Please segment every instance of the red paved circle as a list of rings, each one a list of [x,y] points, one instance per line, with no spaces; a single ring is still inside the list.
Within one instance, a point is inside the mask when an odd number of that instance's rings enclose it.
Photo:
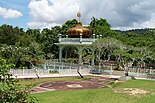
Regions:
[[[38,87],[33,88],[32,91],[33,92],[43,92],[55,90],[75,90],[84,89],[88,89],[103,88],[107,88],[109,87],[103,84],[106,82],[111,81],[111,79],[103,77],[98,77],[94,78],[87,80],[71,81],[58,81],[50,82],[42,84]]]

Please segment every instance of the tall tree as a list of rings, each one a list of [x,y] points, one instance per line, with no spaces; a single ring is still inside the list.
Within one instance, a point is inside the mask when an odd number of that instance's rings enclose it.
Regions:
[[[20,29],[17,27],[13,28],[13,26],[9,25],[3,25],[1,26],[0,27],[0,44],[15,45],[16,42],[18,38],[18,35],[22,35],[23,33],[22,29]]]
[[[64,36],[68,33],[67,32],[68,29],[73,27],[77,25],[76,24],[79,22],[75,19],[71,20],[69,20],[62,25],[61,33],[63,37]]]
[[[102,18],[98,19],[93,17],[91,20],[90,24],[90,28],[91,28],[94,34],[98,35],[102,35],[102,37],[106,37],[111,31],[110,28],[111,28],[110,24],[106,21],[107,20]]]
[[[61,29],[59,26],[54,26],[56,27],[51,28],[51,30],[46,28],[47,29],[43,29],[41,33],[43,36],[42,37],[43,51],[45,52],[46,56],[46,58],[49,58],[48,55],[50,53],[54,55],[55,56],[59,55],[58,54],[58,47],[55,45],[53,44],[59,41],[58,40]]]

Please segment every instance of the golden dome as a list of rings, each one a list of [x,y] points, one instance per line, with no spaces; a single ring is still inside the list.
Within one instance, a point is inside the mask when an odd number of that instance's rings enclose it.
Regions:
[[[81,33],[82,35],[82,37],[85,38],[90,38],[91,34],[91,31],[87,28],[83,27],[79,22],[75,27],[68,29],[67,34],[68,32],[68,37],[75,38],[81,37],[80,36]]]

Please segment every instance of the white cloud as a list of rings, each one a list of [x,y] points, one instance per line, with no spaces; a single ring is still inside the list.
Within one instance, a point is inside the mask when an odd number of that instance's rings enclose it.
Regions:
[[[33,21],[26,24],[29,26],[27,27],[32,28],[40,28],[38,29],[50,28],[56,26],[61,26],[61,24],[51,23],[43,22],[39,22]]]
[[[22,16],[23,16],[22,13],[16,10],[8,9],[0,7],[0,16],[1,16],[5,19],[18,18]]]
[[[42,28],[47,25],[51,25],[62,24],[68,20],[76,18],[77,20],[76,13],[80,11],[82,15],[81,19],[84,25],[88,25],[90,21],[93,16],[97,18],[105,18],[111,24],[113,28],[145,28],[145,26],[150,27],[155,27],[155,22],[154,24],[155,18],[155,5],[154,7],[155,1],[153,0],[126,0],[31,0],[28,7],[30,12],[30,17],[31,15],[32,19],[28,24],[29,27],[38,28]]]
[[[32,16],[32,21],[31,21],[27,24],[29,27],[36,28],[34,27],[38,28],[48,25],[52,25],[61,24],[66,21],[66,20],[75,18],[75,14],[78,10],[78,5],[75,1],[69,0],[68,0],[67,1],[67,2],[64,2],[64,0],[53,0],[53,2],[51,2],[47,0],[32,0],[29,4],[28,9],[29,7],[30,13],[31,18]],[[71,1],[69,3],[68,1]],[[36,25],[33,24],[38,24]]]

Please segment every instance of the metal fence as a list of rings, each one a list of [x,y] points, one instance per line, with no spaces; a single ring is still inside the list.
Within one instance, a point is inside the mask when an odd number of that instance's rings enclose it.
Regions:
[[[49,73],[48,69],[10,69],[10,73],[13,75],[17,76],[30,75],[34,75],[38,74],[41,75],[45,75],[49,74]]]
[[[14,75],[15,76],[25,76],[38,75],[42,75],[57,74],[63,75],[66,74],[77,74],[77,69],[56,69],[58,70],[50,69],[10,69],[10,74]],[[79,72],[82,74],[89,74],[90,73],[90,69],[79,69]]]
[[[150,79],[155,79],[155,70],[151,68],[147,69],[149,68],[145,69],[147,68],[132,67],[133,68],[130,67],[128,71],[129,73],[129,75],[136,77],[138,77]]]
[[[109,64],[98,66],[85,65],[81,65],[74,63],[66,63],[64,62],[60,63],[56,61],[47,61],[45,64],[37,65],[32,69],[11,69],[10,72],[11,74],[19,76],[28,75],[41,75],[58,74],[62,74],[60,75],[67,74],[77,74],[77,69],[79,69],[80,73],[83,74],[87,74],[91,73],[96,74],[100,74],[117,75],[124,75],[123,72],[124,71],[118,71],[116,72],[112,69],[116,68],[115,65]],[[134,66],[136,67],[129,67],[128,70],[129,75],[136,77],[138,77],[150,79],[155,79],[155,70],[152,68],[142,68],[138,67]]]

